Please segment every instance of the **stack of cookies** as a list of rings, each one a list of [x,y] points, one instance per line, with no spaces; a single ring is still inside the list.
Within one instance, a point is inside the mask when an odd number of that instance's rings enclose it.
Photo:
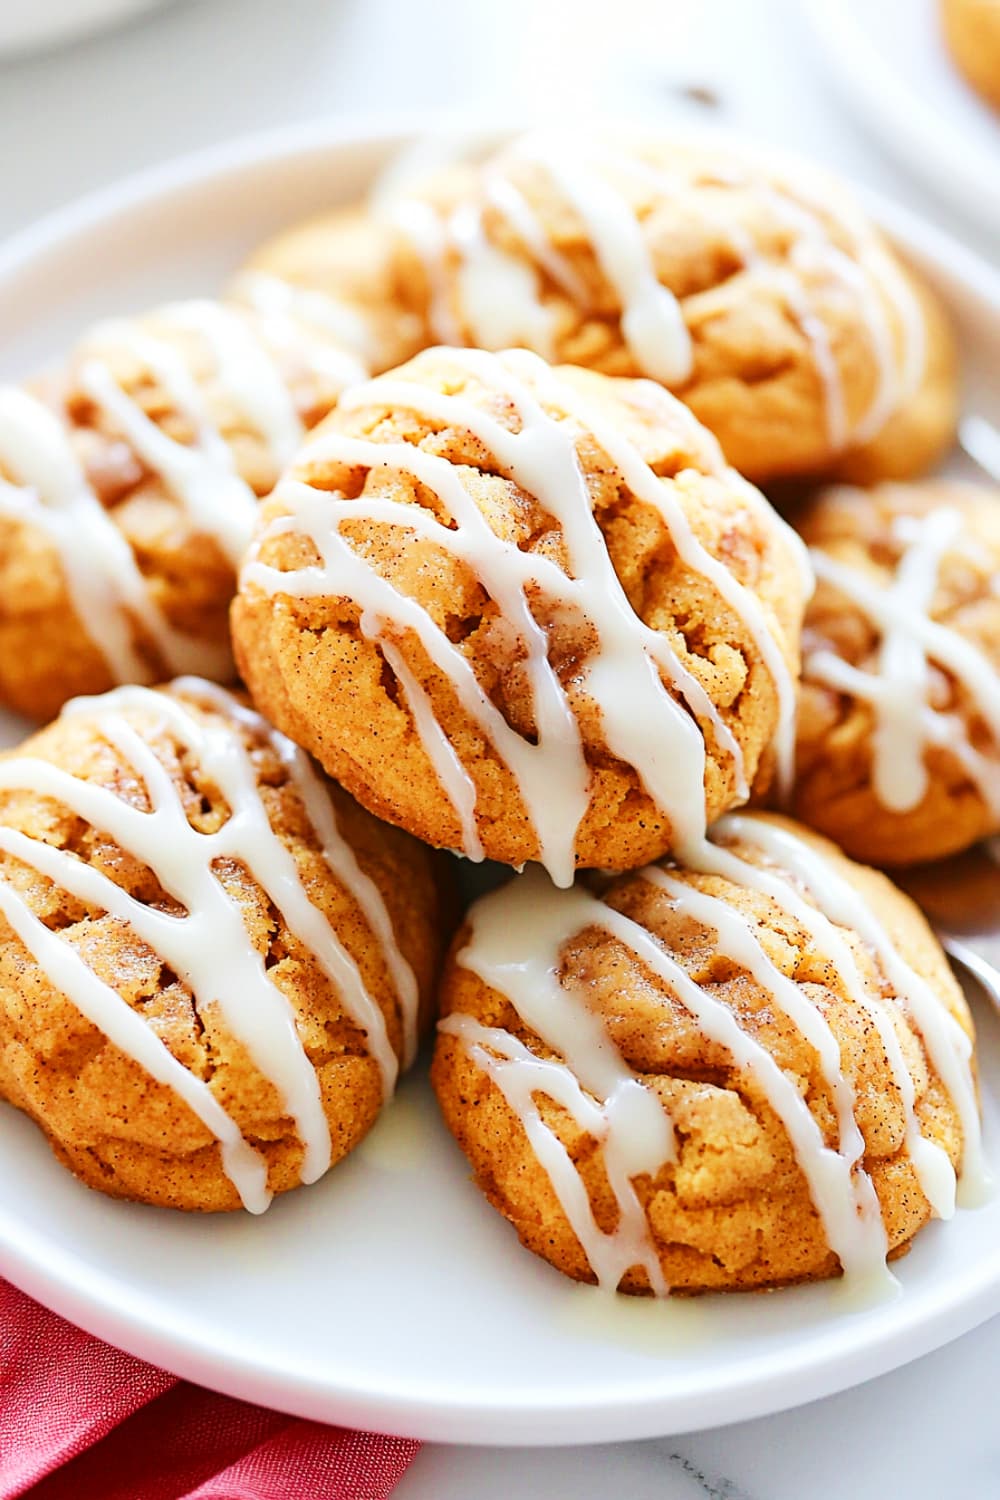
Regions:
[[[971,1018],[938,944],[911,901],[873,868],[934,859],[1000,832],[1000,524],[995,493],[928,475],[953,445],[957,401],[954,345],[942,309],[839,186],[804,168],[728,148],[608,132],[587,140],[532,134],[487,158],[294,228],[258,250],[219,302],[185,303],[95,329],[55,372],[0,397],[0,696],[24,715],[59,719],[0,762],[0,1093],[36,1118],[69,1168],[102,1192],[184,1209],[265,1208],[272,1194],[316,1179],[370,1128],[436,1015],[432,1077],[443,1115],[487,1196],[529,1248],[572,1277],[635,1293],[763,1287],[837,1275],[886,1276],[886,1260],[984,1183]],[[460,920],[447,852],[508,868]]]

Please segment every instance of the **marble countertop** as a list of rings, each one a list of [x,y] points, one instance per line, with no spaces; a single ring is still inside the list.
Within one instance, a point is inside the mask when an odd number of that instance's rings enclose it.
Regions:
[[[181,0],[122,30],[57,52],[0,66],[0,137],[3,160],[0,237],[88,190],[146,165],[251,130],[323,115],[374,115],[440,108],[509,114],[603,108],[714,123],[793,145],[929,216],[985,255],[996,254],[983,231],[929,197],[844,110],[792,0],[537,0]],[[931,1356],[848,1393],[776,1417],[681,1438],[589,1448],[534,1450],[425,1446],[395,1493],[403,1500],[606,1499],[610,1492],[636,1500],[882,1500],[891,1493],[918,1500],[1000,1494],[1000,1428],[996,1416],[995,1373],[1000,1365],[1000,1319]],[[692,85],[712,96],[711,107],[690,97]]]

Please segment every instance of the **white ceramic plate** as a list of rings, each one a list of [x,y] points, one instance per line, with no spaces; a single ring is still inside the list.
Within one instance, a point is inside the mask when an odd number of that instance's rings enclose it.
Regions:
[[[0,1272],[77,1323],[136,1353],[210,1386],[303,1415],[439,1440],[524,1443],[586,1442],[658,1435],[730,1422],[800,1403],[877,1375],[962,1333],[1000,1309],[1000,1201],[926,1230],[900,1268],[898,1300],[872,1308],[851,1307],[835,1286],[659,1305],[577,1289],[525,1251],[468,1180],[464,1161],[442,1127],[419,1069],[361,1150],[316,1186],[289,1194],[263,1216],[197,1217],[111,1202],[85,1189],[59,1167],[29,1120],[0,1105]],[[354,134],[326,127],[254,140],[146,175],[56,216],[0,250],[1,374],[20,374],[64,343],[85,320],[170,295],[214,288],[254,240],[295,216],[356,195],[407,136],[404,131]],[[990,396],[987,369],[1000,356],[1000,289],[986,270],[951,242],[882,206],[877,210],[937,281],[960,323],[971,399],[987,415],[1000,420],[1000,393]],[[988,1139],[1000,1149],[1000,1023],[980,1010]]]
[[[937,13],[937,0],[804,0],[803,9],[815,32],[822,51],[848,103],[859,111],[884,144],[934,191],[950,199],[962,211],[992,229],[1000,229],[1000,114],[981,99],[957,68],[945,44]]]
[[[4,0],[0,7],[0,55],[16,56],[63,43],[105,30],[163,4],[166,0]]]

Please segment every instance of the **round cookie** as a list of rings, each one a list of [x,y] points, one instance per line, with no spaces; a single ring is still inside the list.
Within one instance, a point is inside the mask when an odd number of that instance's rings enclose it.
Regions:
[[[487,348],[529,347],[553,362],[566,362],[614,375],[651,377],[672,389],[717,436],[730,462],[756,483],[820,476],[899,478],[924,473],[953,442],[957,411],[953,337],[937,300],[911,276],[841,186],[811,167],[714,141],[607,132],[590,140],[539,132],[519,138],[480,165],[451,168],[394,194],[383,191],[364,231],[357,209],[311,225],[266,247],[256,258],[270,270],[346,298],[372,302],[368,265],[383,300],[388,293],[409,330],[414,312],[426,319],[423,341]]]
[[[128,687],[68,706],[60,719],[0,759],[0,1095],[38,1121],[60,1160],[88,1185],[113,1196],[186,1210],[265,1209],[272,1195],[315,1180],[359,1142],[392,1092],[400,1065],[411,1061],[431,995],[443,938],[441,904],[429,851],[375,821],[311,769],[306,757],[231,694],[195,678],[163,688]]]
[[[808,586],[800,543],[762,497],[725,464],[712,437],[660,386],[565,367],[553,370],[526,350],[501,354],[440,349],[349,393],[310,441],[265,507],[232,616],[239,668],[262,712],[311,753],[368,809],[433,844],[512,864],[541,859],[558,883],[570,884],[576,865],[627,869],[702,835],[706,821],[743,799],[777,759],[790,762],[799,627]]]
[[[743,1290],[846,1274],[867,1289],[933,1214],[950,1215],[960,1161],[969,1187],[984,1179],[969,1014],[942,952],[917,908],[879,873],[847,861],[832,845],[785,819],[750,814],[721,819],[694,867],[655,866],[616,878],[599,897],[582,888],[559,892],[538,873],[520,877],[473,905],[446,964],[432,1079],[445,1120],[473,1167],[476,1183],[529,1249],[570,1277],[627,1292]]]
[[[972,87],[991,105],[1000,109],[1000,0],[940,0],[940,14],[946,43],[954,61]]]
[[[346,383],[365,374],[357,359],[324,334],[275,309],[260,314],[219,303],[195,301],[96,326],[57,369],[27,388],[0,387],[0,702],[33,719],[49,718],[74,694],[101,692],[117,682],[152,682],[185,670],[225,682],[234,676],[226,622],[236,569],[252,530],[257,497],[269,491],[308,427],[325,415]]]
[[[812,553],[818,588],[807,610],[793,805],[797,815],[841,843],[853,856],[886,865],[905,865],[956,853],[985,836],[1000,833],[1000,603],[995,582],[1000,574],[1000,493],[988,487],[932,479],[920,485],[883,485],[867,491],[838,486],[818,494],[797,520]]]

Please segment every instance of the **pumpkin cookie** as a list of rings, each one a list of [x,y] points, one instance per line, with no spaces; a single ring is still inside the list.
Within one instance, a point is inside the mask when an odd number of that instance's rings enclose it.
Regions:
[[[71,695],[100,692],[118,682],[153,682],[183,670],[226,682],[234,675],[226,621],[237,566],[253,529],[257,498],[270,490],[306,431],[330,409],[344,384],[365,374],[357,359],[326,334],[277,309],[256,313],[206,300],[170,305],[144,317],[101,324],[85,337],[60,368],[28,388],[0,387],[0,702],[33,719],[49,718]]]
[[[160,690],[134,686],[70,705],[61,718],[0,760],[0,1094],[38,1121],[60,1159],[88,1185],[111,1195],[188,1210],[265,1209],[272,1194],[315,1180],[359,1142],[392,1092],[399,1067],[411,1060],[435,975],[443,922],[430,854],[395,830],[384,828],[313,772],[306,757],[228,692],[188,678]]]
[[[1000,829],[1000,492],[983,487],[936,480],[919,485],[885,485],[866,491],[841,486],[821,493],[799,518],[800,529],[811,548],[818,586],[806,616],[794,804],[797,815],[837,840],[854,856],[880,864],[903,865],[946,856]]]
[[[788,763],[799,629],[807,584],[799,541],[758,492],[726,466],[714,440],[662,386],[565,367],[553,369],[533,354],[438,349],[348,394],[311,440],[265,507],[232,617],[238,665],[260,709],[373,812],[433,844],[518,865],[540,859],[563,885],[578,865],[626,869],[700,837],[706,822],[745,798],[774,740]]]
[[[960,1163],[971,1187],[983,1175],[970,1016],[943,954],[917,908],[881,875],[847,860],[830,843],[785,820],[757,814],[724,817],[692,866],[656,865],[614,880],[599,897],[582,888],[559,892],[539,873],[521,877],[473,905],[446,966],[433,1080],[444,1118],[474,1168],[476,1183],[529,1249],[572,1278],[632,1293],[750,1289],[846,1274],[867,1287],[933,1215],[951,1214]]]

